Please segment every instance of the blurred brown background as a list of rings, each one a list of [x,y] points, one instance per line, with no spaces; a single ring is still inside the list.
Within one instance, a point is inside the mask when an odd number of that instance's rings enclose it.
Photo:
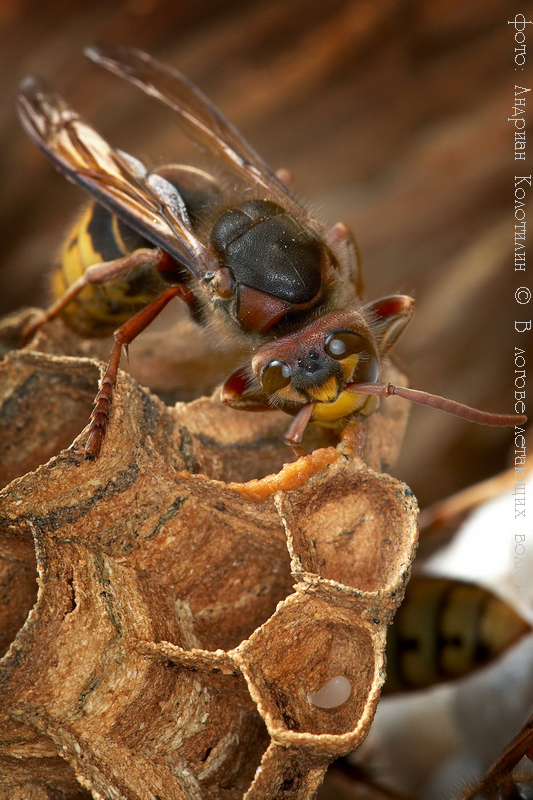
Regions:
[[[519,12],[533,19],[533,5],[489,0],[253,0],[228,3],[217,0],[151,0],[26,2],[5,0],[0,3],[0,154],[3,189],[0,198],[0,301],[2,313],[22,305],[46,302],[46,276],[61,241],[83,200],[80,192],[66,183],[24,135],[13,113],[17,84],[28,72],[39,74],[60,88],[76,108],[116,145],[152,163],[178,159],[185,150],[170,113],[90,64],[80,53],[85,45],[103,40],[137,46],[174,65],[200,85],[274,167],[285,166],[295,173],[297,192],[319,210],[327,223],[343,220],[354,229],[364,257],[367,298],[398,292],[414,295],[418,312],[397,353],[414,386],[492,411],[512,412],[513,349],[532,337],[514,332],[514,320],[532,317],[513,300],[516,287],[529,284],[513,270],[513,177],[531,172],[531,162],[513,162],[513,129],[507,118],[512,112],[515,82],[532,87],[531,71],[514,72],[514,29],[506,22]],[[415,407],[397,474],[411,485],[423,505],[506,467],[513,431],[484,428]],[[528,113],[533,109],[533,95],[527,95]]]

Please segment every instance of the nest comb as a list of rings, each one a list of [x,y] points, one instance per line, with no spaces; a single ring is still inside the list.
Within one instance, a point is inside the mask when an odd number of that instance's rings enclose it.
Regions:
[[[403,595],[416,543],[416,505],[410,489],[382,472],[397,454],[406,419],[405,402],[394,397],[364,424],[350,423],[337,446],[323,446],[297,462],[283,465],[288,453],[281,439],[288,420],[282,413],[253,414],[222,407],[215,396],[169,407],[122,372],[117,386],[111,426],[99,461],[85,462],[65,448],[86,422],[98,376],[98,363],[83,357],[85,344],[70,340],[59,322],[52,325],[26,350],[9,352],[2,364],[0,434],[3,489],[0,495],[0,626],[3,657],[0,672],[0,797],[28,800],[86,797],[135,800],[312,799],[331,760],[357,748],[369,730],[384,677],[385,631]],[[330,695],[323,704],[319,692],[340,676],[346,699]],[[400,379],[390,364],[387,379]],[[9,340],[15,323],[4,326]]]

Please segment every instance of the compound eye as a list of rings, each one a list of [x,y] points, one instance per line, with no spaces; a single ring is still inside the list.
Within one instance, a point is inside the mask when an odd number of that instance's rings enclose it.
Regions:
[[[271,395],[290,384],[292,372],[291,368],[286,362],[279,360],[273,360],[266,366],[261,378],[263,387],[268,395]]]
[[[325,346],[326,353],[336,360],[341,360],[349,356],[363,351],[368,349],[365,339],[357,333],[350,331],[343,331],[330,334],[326,339]]]

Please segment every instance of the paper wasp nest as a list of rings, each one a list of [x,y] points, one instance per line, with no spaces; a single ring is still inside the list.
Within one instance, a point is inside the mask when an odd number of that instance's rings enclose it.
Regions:
[[[410,489],[382,472],[396,456],[405,422],[405,401],[393,399],[363,425],[353,424],[337,448],[329,446],[282,468],[289,455],[281,439],[289,418],[279,413],[254,414],[231,410],[208,398],[169,407],[121,372],[110,427],[100,460],[91,464],[64,450],[86,423],[98,376],[96,363],[80,356],[86,351],[55,322],[28,350],[10,352],[1,366],[2,411],[0,433],[3,490],[0,496],[2,596],[0,606],[3,657],[0,676],[1,797],[24,800],[85,797],[166,800],[312,798],[331,760],[356,748],[368,732],[384,676],[384,631],[401,599],[416,544],[416,508]]]

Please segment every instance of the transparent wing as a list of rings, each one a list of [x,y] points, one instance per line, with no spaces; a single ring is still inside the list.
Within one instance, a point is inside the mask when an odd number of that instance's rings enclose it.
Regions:
[[[90,193],[98,202],[105,206],[153,243],[162,247],[181,264],[201,279],[216,269],[215,258],[190,229],[175,207],[155,185],[150,186],[144,179],[141,169],[136,168],[135,160],[117,152],[67,104],[63,98],[38,79],[29,76],[22,82],[17,101],[19,117],[26,131],[67,177]]]
[[[87,47],[85,53],[91,60],[133,84],[149,95],[156,98],[177,112],[184,131],[191,140],[220,155],[243,178],[249,183],[260,186],[289,212],[312,229],[323,235],[323,228],[294,197],[271,169],[225,117],[196,86],[176,70],[153,59],[148,54],[133,48],[109,45]]]

